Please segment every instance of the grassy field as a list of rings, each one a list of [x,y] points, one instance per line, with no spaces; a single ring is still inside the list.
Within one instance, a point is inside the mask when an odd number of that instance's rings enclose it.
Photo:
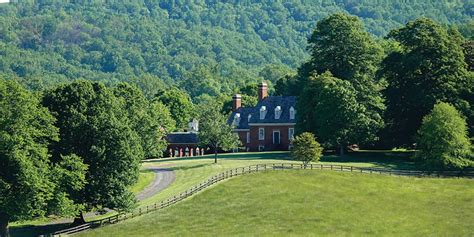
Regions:
[[[225,154],[219,155],[218,163],[214,164],[213,155],[190,158],[168,159],[161,159],[147,160],[142,163],[142,171],[138,183],[133,186],[131,190],[137,193],[144,189],[153,179],[154,175],[146,170],[153,168],[168,168],[174,170],[176,177],[175,181],[171,185],[154,196],[138,203],[138,206],[144,206],[164,200],[186,190],[190,187],[199,183],[216,174],[229,169],[256,164],[269,163],[280,163],[295,162],[290,159],[288,152],[259,152],[257,153],[247,153]],[[320,163],[327,164],[340,164],[357,166],[362,167],[374,167],[404,169],[414,169],[414,164],[407,158],[411,153],[403,152],[375,151],[365,151],[361,152],[351,153],[342,157],[331,155],[327,155],[323,156]],[[59,229],[65,228],[61,225],[44,226],[51,220],[46,218],[37,220],[19,223],[13,223],[11,229],[14,236],[34,236]],[[106,217],[114,214],[114,212],[97,217],[88,219],[89,220]]]
[[[255,236],[320,235],[340,236],[345,235],[446,236],[472,236],[474,232],[474,181],[466,179],[444,179],[395,177],[353,173],[340,173],[328,171],[301,171],[277,171],[241,176],[224,182],[167,209],[129,220],[119,224],[108,226],[80,234],[79,236],[194,236],[251,235]]]

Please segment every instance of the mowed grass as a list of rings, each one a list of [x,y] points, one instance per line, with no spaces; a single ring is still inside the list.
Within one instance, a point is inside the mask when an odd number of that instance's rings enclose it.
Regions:
[[[150,185],[155,178],[155,173],[149,170],[141,170],[140,175],[137,182],[129,190],[135,194],[138,194],[144,190],[148,185]]]
[[[353,173],[343,173],[327,171],[295,170],[289,171],[274,171],[240,176],[221,183],[169,208],[123,222],[79,234],[79,236],[226,236],[231,235],[252,236],[331,235],[329,236],[360,235],[429,236],[474,236],[474,181],[467,179],[446,179],[399,177]]]

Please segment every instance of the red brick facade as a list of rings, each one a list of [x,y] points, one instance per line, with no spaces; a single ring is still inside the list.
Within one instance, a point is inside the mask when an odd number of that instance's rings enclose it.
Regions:
[[[291,145],[291,138],[289,135],[290,129],[293,129],[293,135],[294,133],[294,125],[285,125],[281,124],[276,126],[270,125],[271,126],[265,125],[266,126],[260,125],[250,126],[250,129],[246,131],[237,131],[239,137],[243,148],[247,151],[278,151],[289,150]],[[264,140],[259,139],[259,132],[262,128],[264,133]],[[249,141],[247,141],[247,133],[249,133]]]

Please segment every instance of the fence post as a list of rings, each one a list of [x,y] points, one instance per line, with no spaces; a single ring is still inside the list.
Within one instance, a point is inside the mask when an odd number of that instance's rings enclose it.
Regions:
[[[330,169],[333,170],[333,165],[330,165]]]
[[[313,168],[313,164],[310,164],[311,168],[312,171]]]
[[[341,172],[343,170],[343,166],[341,164],[340,168]]]

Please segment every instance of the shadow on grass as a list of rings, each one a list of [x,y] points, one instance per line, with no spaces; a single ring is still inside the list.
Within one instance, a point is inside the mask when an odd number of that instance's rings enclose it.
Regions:
[[[338,162],[342,163],[346,162],[357,163],[370,163],[378,167],[382,168],[386,168],[404,170],[416,169],[415,163],[412,158],[414,152],[403,152],[381,151],[353,151],[355,152],[350,152],[343,156],[338,156],[333,153],[329,153],[322,157],[320,161],[325,162]]]
[[[22,237],[35,237],[41,235],[43,235],[67,228],[71,226],[71,223],[60,223],[62,224],[57,224],[37,225],[39,226],[33,225],[26,225],[14,226],[9,228],[10,232],[10,235],[13,237],[21,236]]]

